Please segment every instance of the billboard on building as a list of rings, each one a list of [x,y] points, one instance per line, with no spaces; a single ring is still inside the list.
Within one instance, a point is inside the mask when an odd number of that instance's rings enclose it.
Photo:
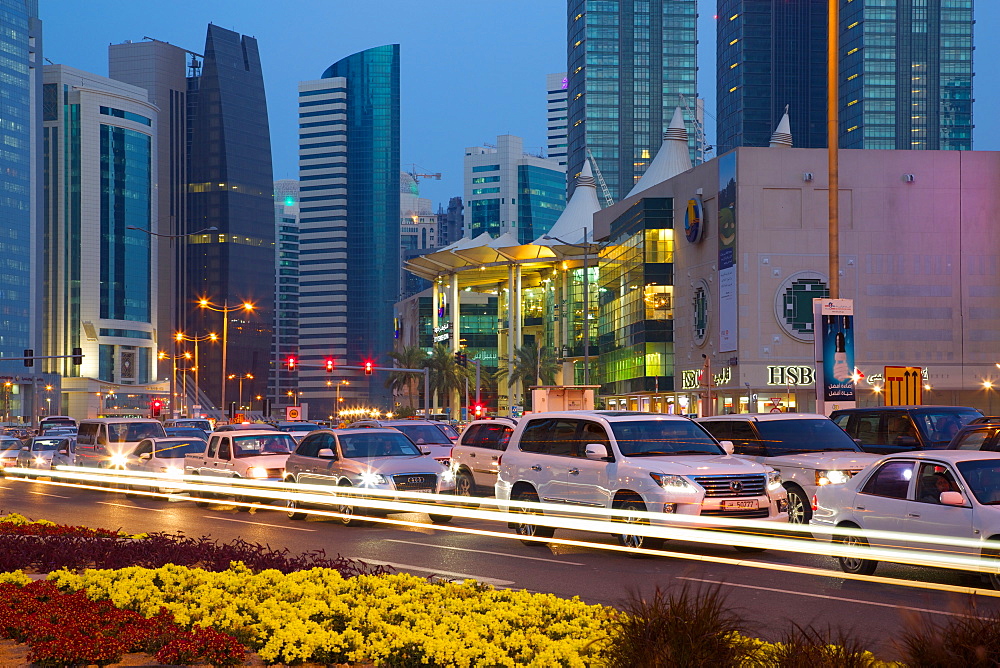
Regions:
[[[817,410],[829,414],[833,410],[853,407],[856,401],[854,377],[855,362],[854,347],[854,324],[853,299],[814,299],[814,323],[817,369]]]
[[[719,313],[719,352],[737,351],[738,344],[737,242],[736,151],[721,156],[718,160],[720,189],[718,198],[719,258],[718,263],[720,308]]]

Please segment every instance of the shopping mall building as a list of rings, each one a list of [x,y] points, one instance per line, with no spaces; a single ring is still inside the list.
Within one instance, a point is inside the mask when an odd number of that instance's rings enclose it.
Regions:
[[[462,346],[462,327],[452,328],[449,315],[467,291],[497,297],[497,365],[509,364],[509,351],[528,343],[552,347],[563,364],[562,384],[600,384],[599,397],[606,408],[682,413],[765,412],[773,409],[810,411],[816,408],[812,299],[827,295],[828,175],[825,149],[795,149],[785,120],[767,148],[740,148],[692,168],[683,125],[677,115],[648,171],[624,200],[601,209],[589,168],[579,176],[579,186],[549,235],[523,246],[506,239],[465,239],[432,255],[410,261],[406,268],[434,282],[432,313],[402,322],[402,330],[429,329],[456,351]],[[885,366],[920,366],[924,373],[924,403],[971,405],[990,413],[1000,409],[1000,309],[1000,160],[1000,152],[841,150],[840,155],[840,297],[854,299],[858,405],[878,405]],[[498,413],[524,400],[501,383]]]

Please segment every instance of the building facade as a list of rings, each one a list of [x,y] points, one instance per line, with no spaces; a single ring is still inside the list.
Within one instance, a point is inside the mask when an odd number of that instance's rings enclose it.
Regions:
[[[159,344],[156,331],[158,258],[156,238],[136,228],[148,229],[153,212],[157,210],[156,163],[158,109],[148,101],[145,89],[59,65],[44,67],[45,203],[45,254],[48,259],[44,281],[44,355],[68,355],[79,346],[85,355],[80,366],[67,359],[45,360],[44,370],[63,375],[64,406],[71,415],[88,416],[100,414],[147,415],[152,397],[161,395],[166,386],[155,382],[156,358]]]
[[[841,148],[940,150],[972,150],[973,0],[854,0],[841,8],[839,116]],[[800,148],[826,147],[827,1],[807,0],[792,3],[775,0],[719,0],[717,28],[717,142],[719,155],[739,146],[766,146],[770,135],[788,105],[791,129]]]
[[[568,133],[568,114],[567,97],[568,81],[566,72],[546,75],[546,110],[547,116],[546,137],[547,141],[546,150],[546,156],[565,167],[567,162]]]
[[[441,205],[437,213],[438,226],[437,239],[440,246],[446,246],[464,237],[464,205],[461,197],[451,197],[446,211]]]
[[[180,296],[188,304],[182,313],[182,330],[199,336],[209,332],[227,332],[225,370],[220,355],[201,360],[200,388],[224,410],[235,400],[237,383],[227,381],[228,376],[254,376],[250,383],[243,382],[243,391],[251,396],[265,392],[271,359],[274,298],[275,235],[271,157],[267,108],[260,59],[256,39],[209,24],[202,63],[188,76],[187,99],[188,211],[186,233],[187,259]],[[217,309],[232,309],[231,314],[199,307],[198,300],[205,298]],[[253,305],[252,312],[237,308],[245,302]],[[217,229],[210,233],[194,234],[212,227]],[[229,318],[224,328],[223,317]]]
[[[568,147],[567,172],[570,191],[575,187],[575,178],[581,171],[588,150],[592,153],[612,199],[617,201],[629,192],[648,166],[675,107],[687,105],[696,109],[697,85],[697,0],[627,0],[607,1],[569,0],[568,13],[567,77],[568,81]]]
[[[717,96],[716,123],[716,143],[718,156],[740,146],[767,146],[772,133],[787,108],[797,147],[821,148],[827,145],[827,93],[826,89],[828,0],[805,0],[789,3],[782,0],[721,0],[718,4],[716,79]]]
[[[335,403],[333,385],[349,379],[341,395],[350,400],[358,396],[388,399],[383,377],[361,375],[355,370],[338,369],[344,366],[360,367],[367,360],[383,366],[393,346],[393,307],[399,292],[400,251],[399,90],[400,45],[384,45],[353,54],[329,66],[321,79],[299,83],[300,255],[300,391],[315,415],[331,413]],[[325,371],[325,360],[334,360],[338,370],[331,374]]]
[[[519,243],[526,243],[548,232],[565,207],[565,168],[556,161],[524,153],[523,138],[511,135],[499,135],[496,145],[465,148],[464,167],[465,237],[474,238],[486,232],[494,238],[509,235]]]
[[[297,389],[297,374],[299,319],[299,182],[294,180],[279,180],[274,182],[275,237],[275,262],[277,269],[275,281],[274,337],[272,347],[272,363],[267,392],[273,411],[282,406],[293,405]],[[295,359],[295,363],[289,365],[288,359]]]

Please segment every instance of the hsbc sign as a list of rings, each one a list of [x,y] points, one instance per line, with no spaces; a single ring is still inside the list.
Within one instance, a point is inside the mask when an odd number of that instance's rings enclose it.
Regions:
[[[813,367],[801,365],[803,366],[767,366],[768,380],[767,384],[773,386],[809,386],[815,384],[815,371]]]

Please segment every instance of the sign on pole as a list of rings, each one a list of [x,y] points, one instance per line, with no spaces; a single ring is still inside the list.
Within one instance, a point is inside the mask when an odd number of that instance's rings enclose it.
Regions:
[[[813,299],[814,329],[817,376],[816,380],[817,412],[828,415],[835,410],[854,407],[856,403],[854,379],[854,324],[853,299]]]
[[[886,366],[884,378],[884,400],[886,406],[921,405],[923,380],[921,367],[908,367]]]
[[[287,421],[298,421],[302,420],[302,411],[300,406],[287,406],[285,409]]]

